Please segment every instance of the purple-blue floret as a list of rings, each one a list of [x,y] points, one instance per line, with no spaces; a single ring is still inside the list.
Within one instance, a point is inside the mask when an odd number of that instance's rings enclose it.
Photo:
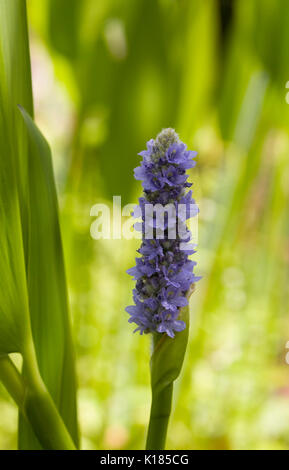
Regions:
[[[142,334],[151,332],[164,333],[171,337],[186,327],[185,323],[179,319],[180,309],[188,304],[187,294],[193,284],[201,278],[194,275],[195,262],[189,260],[189,255],[195,253],[194,246],[189,244],[192,235],[186,226],[186,220],[197,214],[198,209],[192,196],[192,191],[185,191],[192,185],[187,182],[188,176],[186,170],[194,167],[196,163],[194,159],[196,152],[188,151],[185,144],[181,142],[173,129],[164,129],[155,140],[151,139],[147,144],[147,150],[138,153],[143,159],[140,166],[134,169],[135,178],[142,181],[144,192],[135,211],[135,217],[141,216],[143,221],[139,226],[142,233],[142,244],[138,251],[141,257],[136,258],[136,266],[126,271],[136,280],[136,286],[133,292],[133,299],[135,304],[126,308],[130,316],[129,322],[133,322],[137,324],[136,330]],[[154,234],[152,239],[146,239],[145,222],[145,211],[148,204],[153,205],[160,204],[164,206],[170,203],[175,209],[176,218],[171,217],[168,211],[164,220],[165,229],[161,238],[157,236],[158,220],[155,214],[150,222],[153,226]],[[175,238],[170,238],[168,230],[174,223],[178,226],[183,225],[183,234],[181,238],[178,231]],[[180,203],[185,210],[180,210]]]

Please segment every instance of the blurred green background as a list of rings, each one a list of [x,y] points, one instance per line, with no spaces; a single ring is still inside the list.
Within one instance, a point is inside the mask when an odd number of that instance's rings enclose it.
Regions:
[[[174,127],[190,149],[198,150],[198,166],[190,175],[200,209],[199,224],[198,272],[203,278],[191,300],[192,323],[189,346],[183,372],[175,387],[174,408],[169,430],[167,449],[289,449],[289,367],[286,362],[286,344],[289,339],[288,293],[289,251],[289,132],[289,33],[289,4],[286,0],[103,0],[28,0],[28,6],[36,122],[51,144],[61,211],[61,220],[77,359],[79,414],[83,449],[136,449],[143,448],[150,404],[149,367],[150,337],[133,335],[124,309],[131,301],[132,280],[124,272],[133,265],[137,240],[93,240],[90,236],[90,207],[99,202],[112,203],[112,195],[122,195],[122,203],[136,202],[142,188],[133,180],[133,169],[139,162],[138,152],[164,127]],[[0,392],[0,449],[16,449],[17,410],[1,385]]]

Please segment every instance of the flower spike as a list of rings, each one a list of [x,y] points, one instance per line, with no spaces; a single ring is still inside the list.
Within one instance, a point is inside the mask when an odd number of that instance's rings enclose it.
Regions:
[[[175,333],[185,329],[187,324],[179,318],[180,309],[188,304],[187,294],[191,286],[200,279],[193,273],[195,264],[187,258],[196,251],[187,243],[191,238],[191,234],[186,225],[186,220],[197,214],[198,209],[192,196],[192,191],[186,191],[192,185],[187,182],[186,170],[195,166],[195,160],[196,152],[189,151],[173,129],[168,128],[161,131],[155,140],[151,139],[147,144],[147,150],[139,152],[143,159],[140,165],[134,171],[135,178],[142,181],[144,195],[139,200],[139,205],[135,211],[135,216],[142,215],[142,244],[138,251],[142,257],[136,258],[136,266],[126,271],[136,279],[136,286],[133,293],[135,305],[125,308],[130,316],[129,322],[135,323],[140,334],[147,333],[165,333],[173,339]],[[161,205],[165,210],[159,215],[155,209]]]

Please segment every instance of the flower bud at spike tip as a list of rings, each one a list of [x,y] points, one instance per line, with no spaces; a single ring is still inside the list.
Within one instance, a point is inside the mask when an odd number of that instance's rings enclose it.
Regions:
[[[132,293],[135,305],[125,308],[130,316],[129,322],[137,323],[137,329],[141,334],[152,332],[164,333],[173,338],[175,333],[186,328],[186,324],[179,319],[180,309],[188,304],[187,294],[192,284],[201,279],[192,272],[196,263],[188,259],[190,254],[196,251],[189,246],[183,247],[191,238],[191,234],[185,224],[185,237],[180,237],[179,230],[173,239],[169,234],[173,225],[180,226],[183,212],[178,208],[185,207],[185,215],[182,217],[186,220],[192,216],[192,207],[196,207],[195,202],[192,198],[192,191],[186,191],[191,185],[187,180],[186,170],[194,167],[196,163],[193,159],[197,152],[188,151],[186,145],[180,141],[178,136],[173,129],[169,128],[161,131],[155,140],[151,139],[147,144],[147,149],[139,154],[143,159],[140,166],[134,169],[135,178],[142,181],[144,196],[139,198],[139,205],[134,212],[142,215],[142,244],[138,251],[142,257],[136,258],[136,266],[126,271],[136,279],[136,286]],[[147,212],[145,208],[149,205],[154,207],[158,204],[165,207],[169,204],[173,207],[175,215],[174,221],[169,211],[165,215],[163,237],[158,237],[158,225],[159,221],[154,211],[148,225],[152,225],[153,237],[147,237]],[[197,213],[195,208],[193,216]]]

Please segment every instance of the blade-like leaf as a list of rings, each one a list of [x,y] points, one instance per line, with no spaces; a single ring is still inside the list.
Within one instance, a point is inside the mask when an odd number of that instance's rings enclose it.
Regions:
[[[76,444],[78,440],[77,435],[74,358],[68,314],[66,284],[61,240],[58,216],[58,206],[51,159],[51,154],[48,144],[26,111],[20,108],[28,133],[29,145],[30,216],[29,233],[28,284],[30,314],[34,341],[41,375],[59,410]],[[20,448],[37,448],[38,444],[31,431],[21,419],[20,424]]]
[[[1,153],[0,160],[0,222],[1,226],[0,235],[0,268],[1,272],[0,297],[0,353],[20,352],[29,326],[29,319],[26,286],[26,279],[21,229],[19,205],[11,146],[9,144],[9,138],[5,130],[2,106],[0,109],[0,149]]]
[[[33,115],[31,76],[25,0],[0,0],[0,149],[1,153],[0,168],[0,215],[1,219],[0,248],[0,267],[3,274],[1,281],[0,298],[0,335],[4,336],[0,344],[0,352],[20,351],[27,331],[32,326],[40,373],[76,443],[77,441],[74,360],[71,342],[67,305],[67,299],[57,206],[50,152],[47,144],[26,113],[22,111],[24,120],[16,107],[19,102]],[[31,430],[20,418],[20,431],[19,440],[21,448],[36,448],[40,447]]]
[[[20,212],[18,174],[21,173],[17,156],[17,144],[21,139],[21,127],[16,130],[15,121],[15,112],[12,105],[13,100],[20,96],[19,76],[25,80],[23,59],[21,55],[25,47],[20,40],[19,48],[15,41],[17,30],[24,31],[22,17],[25,12],[25,2],[17,0],[12,2],[8,0],[0,0],[0,222],[1,226],[0,235],[0,268],[1,272],[0,297],[0,354],[4,352],[20,352],[25,338],[30,327],[29,322],[23,243]],[[26,95],[22,94],[24,102],[29,105],[29,91]],[[25,149],[23,145],[23,154],[25,159]],[[12,73],[13,63],[15,75]]]
[[[28,232],[27,228],[28,218],[27,195],[27,175],[28,171],[27,162],[27,137],[23,121],[16,107],[17,103],[21,103],[33,117],[33,106],[30,63],[29,47],[26,14],[26,4],[25,0],[0,0],[0,75],[1,105],[5,111],[3,117],[7,135],[11,136],[10,145],[10,153],[12,153],[15,163],[17,184],[19,196],[19,204],[21,216],[21,221],[23,229],[22,233],[25,255],[25,259],[27,254],[27,244]]]

